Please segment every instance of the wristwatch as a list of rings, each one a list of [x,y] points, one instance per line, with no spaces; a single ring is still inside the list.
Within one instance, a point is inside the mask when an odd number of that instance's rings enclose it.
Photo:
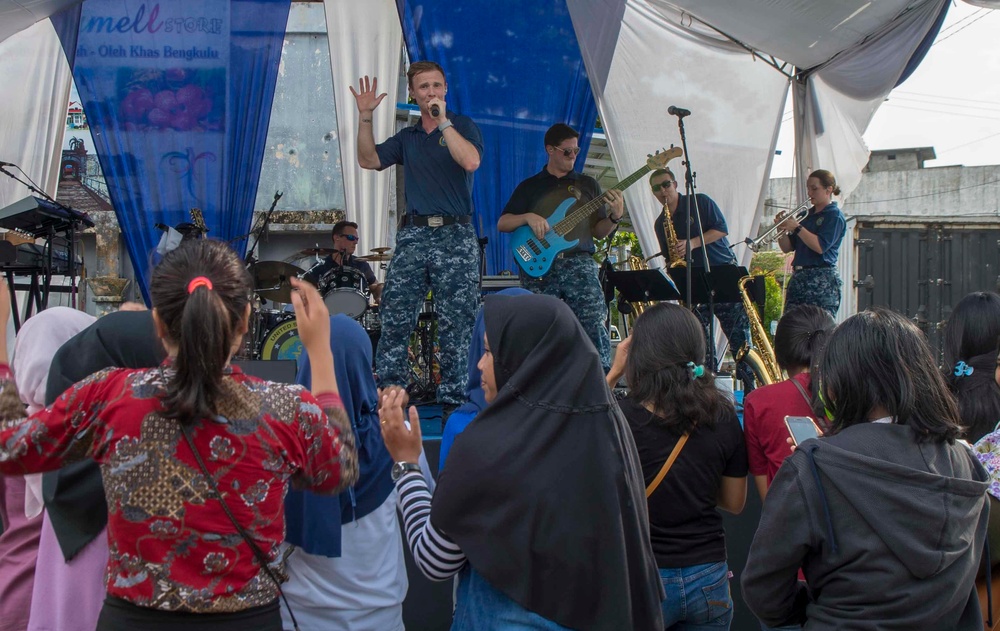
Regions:
[[[446,119],[438,125],[438,130],[443,133],[446,129],[453,126],[453,124],[451,120]]]
[[[419,472],[420,468],[419,464],[404,462],[396,462],[391,469],[391,477],[392,481],[396,481],[408,472],[412,472],[414,471]]]
[[[802,227],[803,226],[799,225],[789,234],[794,235],[796,235],[797,236],[802,229]]]

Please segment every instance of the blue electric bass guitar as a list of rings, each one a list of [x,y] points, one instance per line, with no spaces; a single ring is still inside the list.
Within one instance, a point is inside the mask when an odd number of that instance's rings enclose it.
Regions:
[[[538,278],[547,273],[559,253],[575,247],[579,240],[568,240],[567,237],[574,228],[604,206],[606,202],[605,194],[583,204],[569,212],[578,201],[575,197],[570,197],[561,202],[547,218],[550,228],[542,238],[537,238],[529,225],[520,226],[511,233],[511,246],[514,258],[524,273],[531,277]],[[639,180],[650,171],[666,167],[669,161],[683,154],[680,147],[672,147],[649,156],[645,165],[629,176],[613,186],[610,190],[624,190]]]

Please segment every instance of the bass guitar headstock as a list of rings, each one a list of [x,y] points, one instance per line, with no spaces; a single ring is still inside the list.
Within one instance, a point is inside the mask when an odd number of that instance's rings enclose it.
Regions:
[[[654,154],[649,154],[646,164],[650,170],[654,170],[666,168],[667,164],[672,160],[683,155],[682,148],[672,146],[668,149],[663,149],[659,150]]]

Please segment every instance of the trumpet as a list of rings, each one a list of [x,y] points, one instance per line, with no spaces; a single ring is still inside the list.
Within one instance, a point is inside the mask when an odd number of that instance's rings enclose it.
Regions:
[[[763,234],[754,239],[747,237],[744,241],[751,251],[757,252],[770,244],[785,234],[785,232],[779,228],[781,222],[776,222]],[[797,222],[801,222],[808,214],[813,205],[811,201],[806,201],[786,216],[782,217],[782,221],[789,218],[794,218]]]

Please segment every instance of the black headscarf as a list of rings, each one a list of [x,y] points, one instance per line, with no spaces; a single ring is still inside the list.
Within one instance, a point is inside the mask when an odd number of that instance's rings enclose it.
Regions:
[[[157,366],[166,355],[156,335],[151,311],[138,312],[116,312],[104,316],[65,343],[54,356],[48,378],[45,401],[48,407],[70,386],[96,372],[109,367],[144,368]],[[107,523],[107,509],[100,469],[93,460],[88,459],[43,475],[43,499],[64,558],[68,561],[99,534]]]
[[[662,631],[662,587],[650,545],[644,488],[638,457],[628,426],[605,383],[599,357],[570,308],[556,298],[534,295],[514,297],[487,297],[484,308],[487,339],[492,350],[498,396],[455,441],[433,497],[431,519],[435,527],[449,535],[464,551],[472,567],[495,587],[527,609],[557,623],[575,629]]]

